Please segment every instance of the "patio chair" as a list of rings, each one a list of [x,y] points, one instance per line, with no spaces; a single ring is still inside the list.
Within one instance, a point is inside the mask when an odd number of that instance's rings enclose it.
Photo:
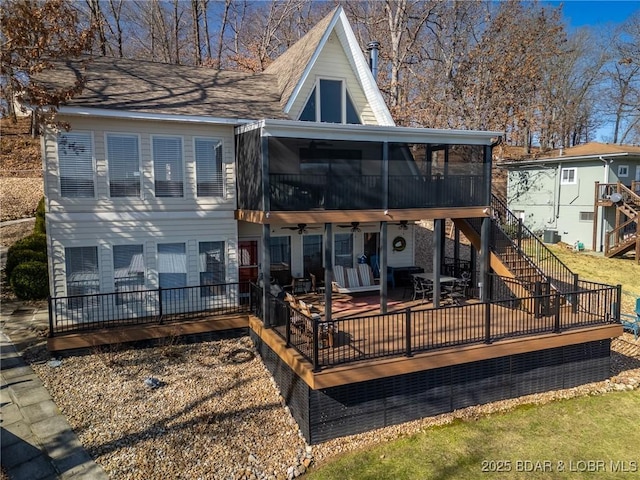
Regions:
[[[640,298],[638,298],[636,302],[635,315],[621,313],[620,316],[622,326],[624,330],[628,330],[634,334],[634,339],[637,340],[640,336]]]
[[[412,298],[415,302],[419,296],[423,301],[423,302],[430,298],[433,293],[433,288],[431,283],[419,277],[413,277],[413,285],[414,285]]]

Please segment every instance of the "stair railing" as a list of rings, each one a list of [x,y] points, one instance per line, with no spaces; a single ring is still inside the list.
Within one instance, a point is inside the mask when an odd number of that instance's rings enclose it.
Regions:
[[[578,279],[577,273],[575,274],[556,256],[549,249],[529,228],[525,226],[521,219],[515,216],[498,197],[492,194],[492,206],[494,214],[494,222],[519,250],[524,257],[528,259],[551,285],[555,289],[561,293],[566,293],[575,291]]]

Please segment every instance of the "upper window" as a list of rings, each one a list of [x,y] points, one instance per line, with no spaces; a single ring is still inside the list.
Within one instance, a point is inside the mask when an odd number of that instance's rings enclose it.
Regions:
[[[577,169],[575,168],[563,168],[561,171],[561,184],[575,184],[577,181]]]
[[[195,155],[197,186],[197,197],[222,197],[224,194],[223,187],[222,164],[222,144],[220,140],[203,138],[195,138]]]
[[[107,150],[107,159],[109,174],[110,197],[139,197],[141,192],[141,184],[138,139],[138,135],[114,134],[107,134],[106,138]]]
[[[314,88],[298,120],[307,121],[317,121],[333,123],[361,124],[359,117],[344,82],[340,80],[335,80],[321,79]]]
[[[67,132],[69,133],[62,133],[58,136],[57,145],[59,166],[60,186],[60,195],[63,197],[75,198],[82,197],[95,197],[94,184],[94,171],[92,138],[91,134],[87,133]]]
[[[618,168],[618,176],[621,177],[628,177],[629,175],[629,167],[626,165],[619,165]]]
[[[183,197],[183,168],[182,139],[179,137],[153,137],[152,145],[153,149],[154,172],[155,180],[155,193],[156,197]]]

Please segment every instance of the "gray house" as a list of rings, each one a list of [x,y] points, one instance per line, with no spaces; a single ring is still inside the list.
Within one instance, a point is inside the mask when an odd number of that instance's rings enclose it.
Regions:
[[[545,155],[522,161],[505,161],[498,165],[508,171],[507,199],[509,208],[522,218],[526,226],[535,232],[539,232],[547,243],[565,242],[572,245],[581,244],[588,249],[605,252],[606,256],[615,256],[636,249],[638,214],[640,207],[640,146],[617,145],[593,142],[571,148],[552,151]]]

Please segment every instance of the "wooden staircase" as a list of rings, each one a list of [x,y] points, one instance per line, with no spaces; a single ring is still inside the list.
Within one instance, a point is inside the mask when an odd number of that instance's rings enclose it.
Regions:
[[[508,209],[504,203],[494,196],[492,203],[494,215],[491,221],[490,266],[498,276],[514,280],[514,282],[508,282],[507,286],[516,297],[522,298],[549,293],[553,289],[561,294],[574,291],[577,284],[577,276],[570,270]],[[480,249],[481,236],[480,235],[482,218],[470,218],[468,219],[454,219],[454,223],[464,234],[476,249]]]
[[[614,207],[616,211],[616,227],[605,234],[604,255],[609,258],[626,254],[634,250],[636,262],[640,263],[640,196],[636,192],[637,185],[635,181],[632,190],[619,182],[615,184],[597,184],[597,192],[600,193],[598,204],[607,207]]]

